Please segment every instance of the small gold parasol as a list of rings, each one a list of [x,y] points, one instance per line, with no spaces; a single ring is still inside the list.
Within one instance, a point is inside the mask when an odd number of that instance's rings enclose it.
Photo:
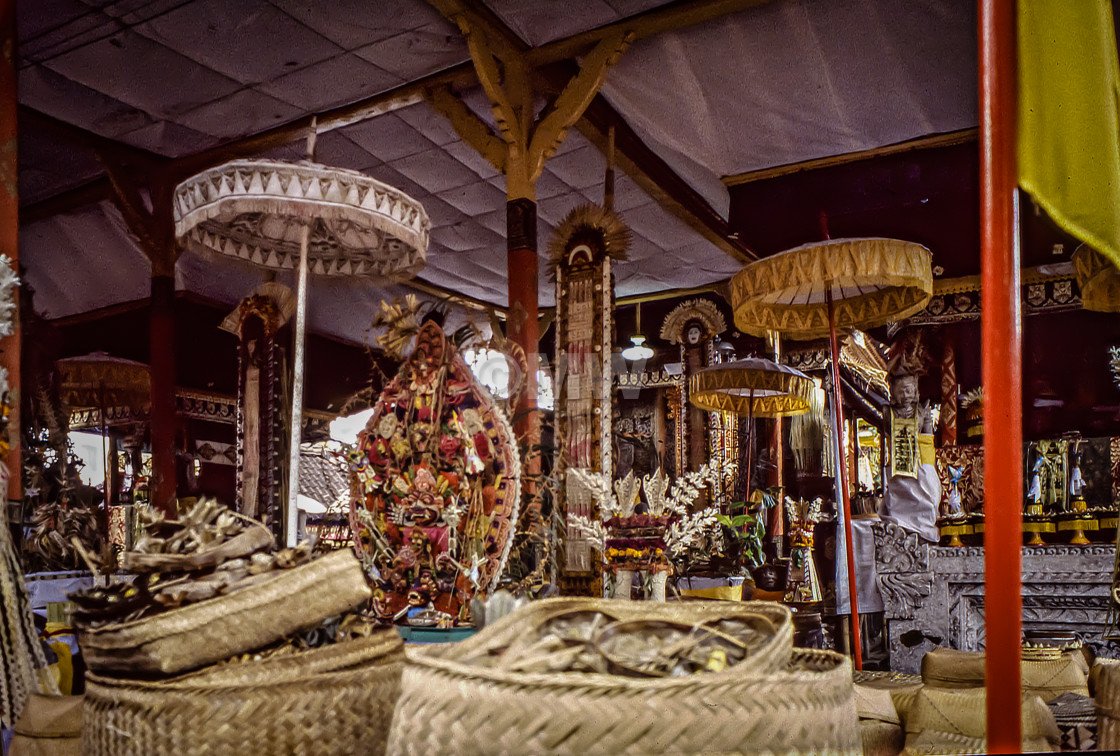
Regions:
[[[1099,252],[1090,246],[1081,244],[1072,256],[1076,280],[1081,293],[1082,307],[1087,310],[1116,313],[1120,312],[1120,270]]]
[[[803,414],[809,411],[813,383],[810,378],[797,370],[762,357],[750,357],[732,362],[715,365],[699,371],[689,379],[689,399],[696,407],[709,411],[729,412],[748,417],[747,464],[747,487],[745,500],[750,502],[750,488],[754,423],[755,417],[778,418]]]
[[[803,414],[810,409],[809,393],[813,385],[812,380],[799,371],[761,357],[750,357],[732,362],[712,366],[699,371],[690,378],[689,397],[695,406],[708,411],[723,411],[745,416],[776,418]]]
[[[731,301],[737,328],[757,336],[773,329],[798,340],[828,335],[830,340],[834,405],[834,429],[844,521],[854,659],[856,669],[862,669],[849,492],[841,442],[843,417],[839,371],[838,328],[870,328],[904,318],[922,309],[932,296],[931,252],[925,247],[911,242],[881,238],[847,238],[806,244],[749,264],[731,280]]]
[[[138,410],[150,404],[150,375],[148,366],[135,361],[114,357],[103,351],[86,355],[61,359],[55,363],[60,375],[60,397],[67,406],[80,409],[97,408],[100,418],[104,472],[104,514],[99,518],[106,544],[109,536],[109,507],[111,503],[111,479],[108,453],[107,414],[110,407],[125,407]]]

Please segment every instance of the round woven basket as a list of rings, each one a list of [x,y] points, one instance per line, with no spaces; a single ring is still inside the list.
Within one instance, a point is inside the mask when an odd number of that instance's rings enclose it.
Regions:
[[[532,603],[466,641],[444,647],[408,650],[401,695],[393,718],[387,752],[391,754],[481,754],[503,753],[564,755],[605,754],[716,753],[724,754],[805,753],[862,754],[862,746],[855,708],[850,661],[829,651],[792,650],[789,614],[785,607],[763,603],[690,602],[675,604],[563,599]],[[498,650],[548,616],[590,607],[624,619],[667,619],[694,623],[753,611],[774,621],[777,633],[765,649],[722,671],[674,678],[647,679],[588,673],[518,673],[464,663],[489,649]]]
[[[173,754],[180,756],[213,756],[217,754],[290,754],[334,756],[341,754],[384,754],[391,712],[399,695],[404,643],[394,628],[369,637],[266,660],[217,665],[192,674],[157,682],[110,678],[89,673],[83,715],[82,753],[94,756]]]

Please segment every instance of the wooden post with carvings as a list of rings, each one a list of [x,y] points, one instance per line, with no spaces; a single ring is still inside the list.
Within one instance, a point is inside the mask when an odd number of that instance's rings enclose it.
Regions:
[[[151,504],[173,517],[176,509],[176,479],[175,458],[176,426],[175,396],[174,275],[178,251],[173,234],[172,206],[173,182],[167,172],[151,166],[142,166],[151,178],[148,189],[151,200],[151,210],[144,201],[133,170],[118,156],[99,151],[98,155],[106,169],[114,190],[114,202],[151,263],[152,276],[149,329],[151,388],[151,416],[150,431],[152,455]]]

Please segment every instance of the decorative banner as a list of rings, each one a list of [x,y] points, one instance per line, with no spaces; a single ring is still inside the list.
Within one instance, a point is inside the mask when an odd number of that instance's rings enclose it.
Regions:
[[[281,533],[283,488],[280,460],[285,459],[288,444],[282,409],[284,402],[281,377],[285,372],[283,352],[277,345],[277,333],[294,311],[294,294],[286,287],[270,281],[245,298],[223,324],[238,337],[237,462],[236,508],[242,514],[266,521],[277,536]]]
[[[956,360],[955,349],[950,337],[946,336],[943,346],[941,366],[941,403],[940,420],[942,428],[941,439],[941,446],[954,446],[957,442],[957,420],[958,386],[956,376]]]
[[[613,291],[611,259],[623,259],[630,242],[630,231],[618,215],[597,205],[585,205],[573,209],[560,225],[549,248],[549,267],[556,281],[556,391],[555,410],[557,443],[561,450],[555,470],[564,482],[558,489],[556,505],[565,518],[564,562],[561,566],[561,590],[569,594],[601,595],[601,561],[593,556],[592,544],[581,531],[571,527],[574,518],[598,520],[598,506],[589,493],[564,472],[569,469],[603,474],[609,479],[612,473],[612,368],[611,364]]]
[[[910,418],[902,418],[891,412],[891,476],[904,476],[917,478],[919,464],[918,440],[919,422],[917,414]]]

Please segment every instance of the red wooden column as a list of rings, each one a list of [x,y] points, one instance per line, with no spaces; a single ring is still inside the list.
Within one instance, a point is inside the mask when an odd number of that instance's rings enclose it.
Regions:
[[[153,263],[153,274],[151,282],[150,338],[151,416],[150,430],[152,453],[152,474],[151,491],[153,505],[174,517],[176,504],[175,436],[176,430],[174,319],[174,276],[159,270]]]
[[[979,59],[982,280],[982,369],[985,421],[985,600],[988,751],[992,753],[1017,753],[1021,751],[1020,702],[1021,587],[1022,409],[1020,270],[1017,224],[1015,0],[981,0],[979,7]]]
[[[523,413],[516,425],[519,435],[526,431],[533,431],[534,443],[539,433],[539,422],[535,413],[537,397],[537,375],[539,329],[538,320],[538,275],[536,202],[523,197],[508,200],[507,205],[507,258],[509,309],[508,337],[525,351],[527,370],[521,393],[515,405],[515,413]]]
[[[16,31],[15,18],[15,0],[0,0],[0,48],[3,54],[0,60],[0,253],[8,256],[12,261],[12,266],[18,270],[18,196],[17,173],[17,76],[15,66]],[[15,332],[0,344],[0,365],[7,370],[10,389],[9,399],[10,409],[8,429],[9,453],[6,460],[9,473],[9,481],[6,497],[9,501],[22,499],[20,433],[20,362],[21,340],[17,291],[16,297],[17,305],[14,315]],[[7,501],[0,501],[0,506],[7,506]]]

